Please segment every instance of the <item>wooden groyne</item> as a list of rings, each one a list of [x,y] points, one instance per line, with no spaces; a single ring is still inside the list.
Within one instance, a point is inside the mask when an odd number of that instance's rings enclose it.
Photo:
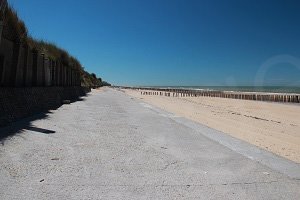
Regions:
[[[155,95],[171,97],[214,97],[223,98],[240,99],[244,100],[267,101],[274,102],[293,103],[300,103],[300,94],[278,93],[255,92],[245,92],[223,91],[213,91],[207,90],[185,89],[165,88],[131,87],[118,87],[124,89],[130,89],[137,90],[143,95]]]

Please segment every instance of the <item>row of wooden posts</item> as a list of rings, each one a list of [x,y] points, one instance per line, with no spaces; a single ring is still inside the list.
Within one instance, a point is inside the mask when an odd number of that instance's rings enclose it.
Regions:
[[[246,92],[238,92],[216,91],[198,90],[176,89],[172,89],[166,88],[168,89],[154,88],[129,88],[132,89],[139,90],[141,95],[157,95],[171,97],[210,97],[228,98],[237,99],[249,100],[264,101],[281,102],[296,103],[300,103],[300,94],[288,94],[278,93]]]
[[[74,68],[65,65],[58,60],[54,60],[50,58],[45,54],[41,52],[31,49],[27,46],[9,40],[5,38],[1,38],[0,49],[0,86],[9,87],[22,87],[43,86],[41,87],[50,86],[81,86],[80,72]]]
[[[32,49],[25,43],[14,37],[15,32],[11,30],[8,25],[4,25],[5,10],[6,10],[8,6],[7,0],[0,0],[0,87],[14,87],[39,86],[43,87],[48,86],[81,86],[80,74],[80,70],[72,66],[67,66],[59,60],[54,60],[48,57],[43,52]]]

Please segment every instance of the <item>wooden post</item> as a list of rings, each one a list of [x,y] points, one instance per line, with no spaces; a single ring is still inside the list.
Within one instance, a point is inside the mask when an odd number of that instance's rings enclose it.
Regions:
[[[38,56],[38,52],[35,50],[33,50],[32,53],[32,86],[37,86],[37,73],[38,75],[37,70],[38,70],[37,68]]]
[[[13,50],[12,61],[11,65],[10,76],[9,81],[7,86],[14,86],[16,85],[17,73],[18,64],[20,51],[20,47],[21,45],[19,41],[17,41],[14,43]]]

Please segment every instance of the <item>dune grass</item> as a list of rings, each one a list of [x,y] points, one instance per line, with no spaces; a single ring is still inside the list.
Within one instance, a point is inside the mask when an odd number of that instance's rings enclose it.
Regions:
[[[32,50],[34,50],[40,53],[44,53],[49,59],[60,62],[65,66],[73,69],[79,72],[81,76],[81,81],[83,86],[90,87],[98,87],[103,85],[102,80],[97,78],[96,74],[91,74],[85,71],[79,60],[73,56],[72,56],[64,49],[59,47],[54,43],[42,40],[36,39],[30,36],[28,32],[27,28],[25,24],[19,17],[16,11],[9,5],[7,5],[2,17],[3,23],[3,33],[2,37],[12,41],[15,43],[19,43],[24,46],[28,46]]]

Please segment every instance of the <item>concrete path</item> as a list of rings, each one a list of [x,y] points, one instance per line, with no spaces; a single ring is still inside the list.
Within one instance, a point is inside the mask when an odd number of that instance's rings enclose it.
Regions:
[[[296,199],[300,199],[300,171],[299,165],[285,160],[229,137],[221,133],[190,121],[167,113],[128,96],[122,92],[110,89],[101,92],[95,91],[84,100],[69,105],[65,105],[49,114],[47,118],[33,121],[30,126],[23,127],[22,131],[14,137],[4,141],[0,149],[0,199],[143,199]],[[21,126],[23,122],[19,122],[14,126]],[[0,131],[10,131],[6,128]]]

